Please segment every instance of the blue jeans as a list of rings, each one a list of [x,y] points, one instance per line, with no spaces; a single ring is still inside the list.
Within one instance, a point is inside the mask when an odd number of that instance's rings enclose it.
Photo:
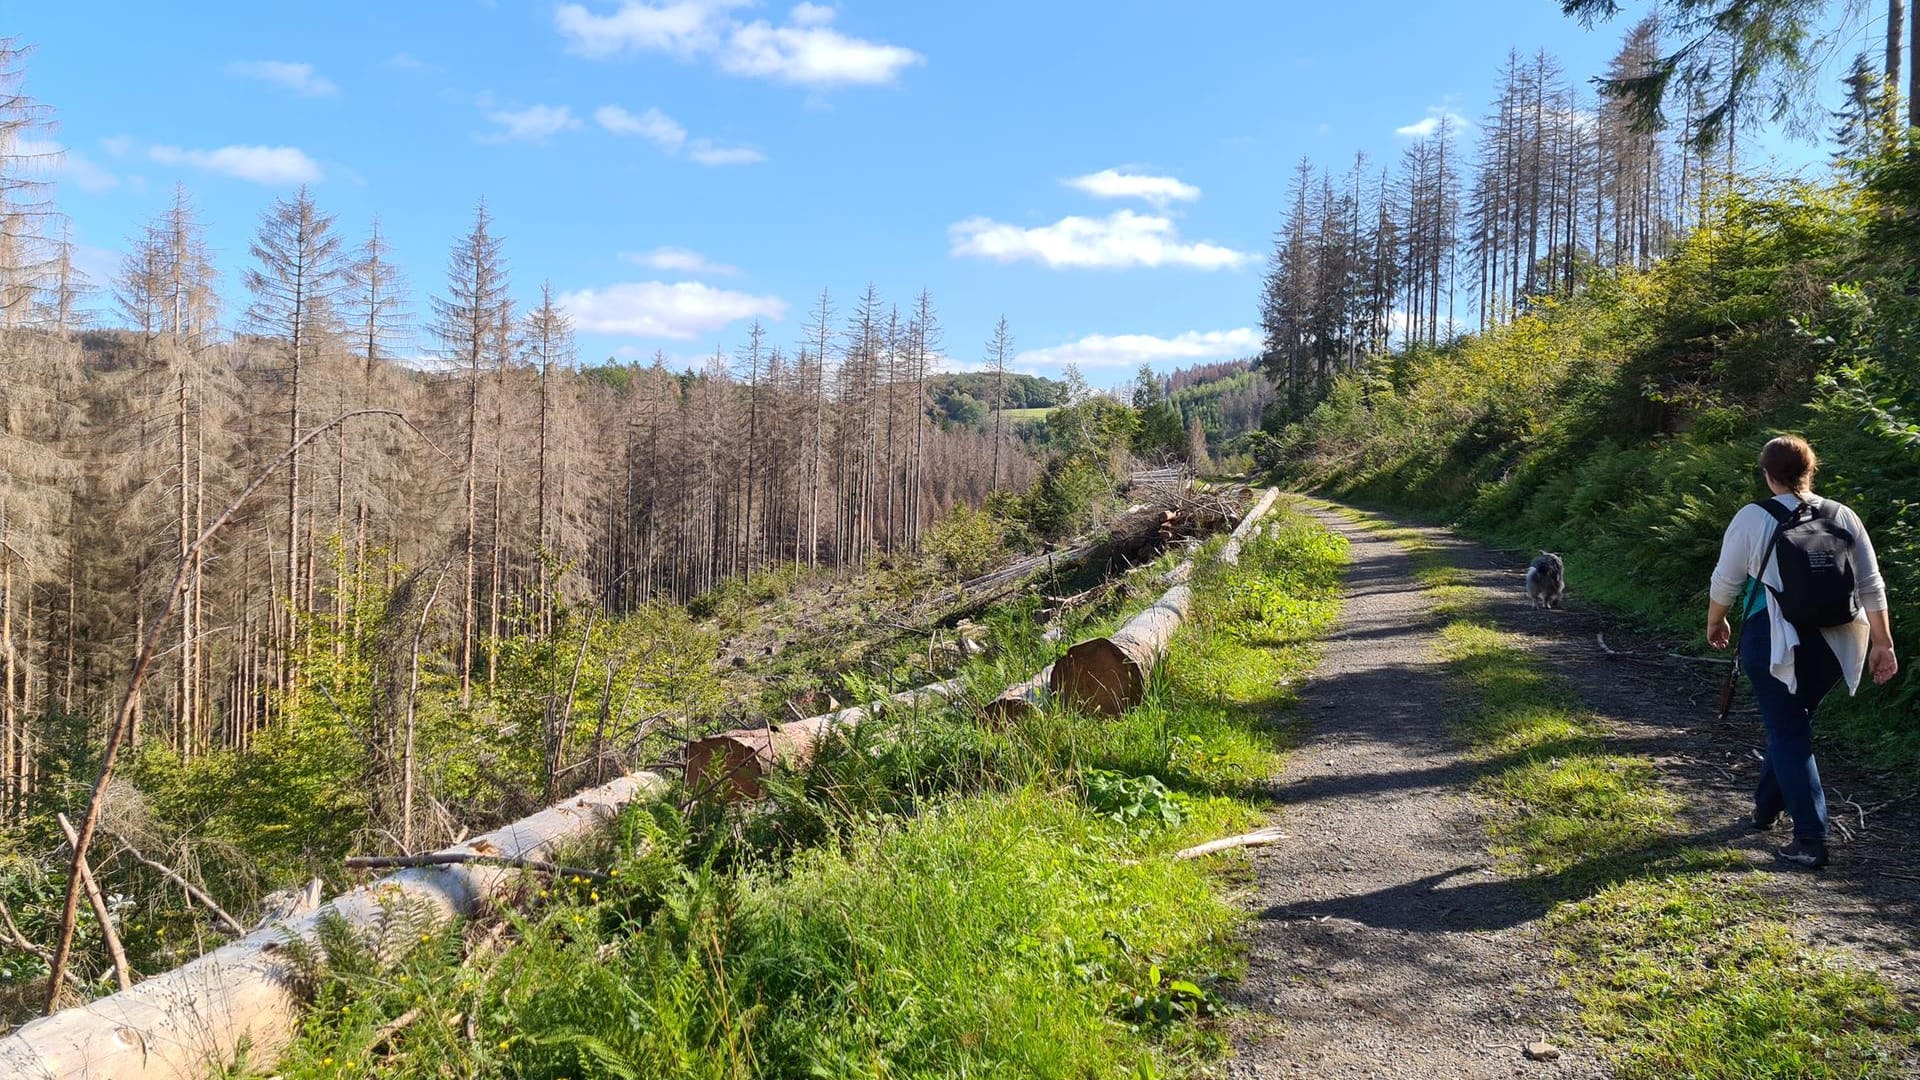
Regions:
[[[1789,692],[1784,683],[1769,674],[1770,624],[1764,609],[1745,620],[1740,641],[1740,663],[1750,679],[1767,736],[1767,746],[1755,802],[1755,820],[1769,822],[1784,811],[1793,818],[1795,839],[1826,841],[1829,829],[1825,796],[1812,747],[1812,716],[1823,698],[1841,680],[1840,664],[1819,630],[1804,630],[1795,651],[1796,691]]]

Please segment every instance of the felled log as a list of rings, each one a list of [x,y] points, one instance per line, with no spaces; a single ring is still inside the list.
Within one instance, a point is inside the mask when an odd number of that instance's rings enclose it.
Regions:
[[[943,612],[943,620],[972,614],[1014,591],[1028,578],[1037,573],[1050,569],[1064,569],[1078,564],[1101,550],[1105,540],[1081,540],[1067,548],[1024,557],[998,569],[963,582],[949,590],[914,606],[914,610]]]
[[[986,706],[984,711],[990,727],[1002,730],[1035,713],[1045,706],[1053,665],[1048,665],[1033,677],[1010,687]]]
[[[1070,706],[1087,709],[1114,717],[1141,701],[1149,675],[1174,634],[1184,622],[1193,600],[1192,588],[1183,584],[1174,587],[1109,637],[1098,637],[1075,644],[1053,667],[1048,685],[1052,694]]]
[[[955,679],[903,692],[875,702],[768,728],[733,729],[698,739],[688,745],[685,764],[685,778],[689,788],[703,793],[710,787],[728,800],[761,798],[764,794],[763,779],[777,767],[804,767],[813,757],[822,741],[833,731],[859,726],[885,708],[910,707],[947,700],[959,693],[964,683]]]
[[[297,978],[286,958],[290,941],[314,942],[321,919],[337,917],[353,928],[373,929],[393,904],[405,904],[438,925],[508,894],[524,872],[483,862],[404,870],[343,894],[307,916],[258,930],[182,966],[134,985],[131,989],[33,1021],[0,1040],[0,1075],[53,1080],[200,1080],[231,1064],[243,1046],[253,1067],[269,1066],[292,1038],[298,1022]],[[630,802],[665,788],[666,780],[656,773],[627,775],[448,851],[536,860],[586,836]]]
[[[1049,683],[1051,693],[1067,704],[1115,717],[1142,700],[1151,671],[1188,614],[1194,596],[1185,582],[1191,571],[1186,563],[1168,576],[1179,580],[1152,606],[1136,616],[1110,637],[1095,638],[1075,644],[1053,667]],[[1277,500],[1278,489],[1270,489],[1240,521],[1222,554],[1237,560],[1240,545]]]
[[[1218,555],[1219,562],[1229,565],[1237,564],[1239,554],[1246,541],[1252,534],[1255,524],[1270,510],[1277,500],[1279,493],[1278,488],[1269,488],[1251,510],[1243,517]]]

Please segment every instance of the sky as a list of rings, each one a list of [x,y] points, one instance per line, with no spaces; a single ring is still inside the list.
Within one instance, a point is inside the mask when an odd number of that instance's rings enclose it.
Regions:
[[[218,254],[230,325],[246,307],[240,280],[261,214],[304,182],[352,240],[378,216],[424,312],[444,284],[447,252],[485,198],[523,303],[548,283],[577,322],[582,361],[645,360],[659,350],[678,366],[740,345],[753,318],[791,351],[825,287],[842,319],[868,284],[904,310],[924,288],[939,311],[949,368],[978,366],[997,318],[1008,319],[1020,369],[1055,376],[1072,362],[1095,387],[1124,383],[1143,362],[1163,370],[1257,353],[1259,282],[1293,165],[1303,156],[1344,169],[1358,150],[1389,161],[1440,113],[1481,116],[1507,50],[1548,50],[1578,79],[1601,71],[1643,3],[1591,32],[1559,14],[1558,0],[1350,0],[1344,3],[947,0],[755,3],[750,0],[339,0],[329,5],[81,0],[10,6],[2,32],[31,47],[26,90],[53,109],[57,127],[39,139],[66,151],[53,176],[85,269],[106,284],[128,240],[186,185]],[[1769,137],[1763,145],[1793,164],[1818,158],[1818,149]]]

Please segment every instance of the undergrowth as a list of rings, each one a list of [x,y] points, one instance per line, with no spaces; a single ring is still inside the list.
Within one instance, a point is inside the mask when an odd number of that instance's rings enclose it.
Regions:
[[[1285,709],[1315,657],[1313,642],[1333,619],[1345,544],[1284,508],[1276,526],[1247,545],[1238,566],[1198,572],[1196,619],[1175,641],[1143,704],[1113,721],[1052,709],[994,731],[971,704],[894,717],[884,738],[872,724],[825,748],[805,770],[776,775],[760,808],[696,804],[684,815],[671,799],[628,810],[603,852],[576,856],[609,867],[610,881],[531,882],[493,950],[477,925],[408,939],[384,962],[316,963],[309,1016],[280,1077],[859,1077],[934,1076],[1140,1077],[1187,1073],[1221,1052],[1215,984],[1239,966],[1239,912],[1204,865],[1169,858],[1177,848],[1244,827],[1259,817],[1256,791],[1275,771],[1286,744]],[[1000,660],[974,665],[979,689],[1052,649],[1009,615],[993,632],[1008,638]]]
[[[1573,691],[1511,635],[1494,628],[1463,576],[1422,533],[1360,519],[1405,544],[1443,609],[1439,649],[1466,704],[1458,727],[1480,761],[1479,791],[1501,808],[1488,822],[1493,852],[1502,872],[1517,878],[1547,906],[1547,933],[1586,1032],[1603,1041],[1621,1080],[1813,1080],[1871,1080],[1902,1075],[1902,1062],[1920,1049],[1920,1021],[1883,980],[1837,953],[1811,947],[1791,932],[1787,914],[1752,887],[1752,870],[1734,852],[1682,835],[1679,796],[1660,785],[1651,759],[1621,751]]]

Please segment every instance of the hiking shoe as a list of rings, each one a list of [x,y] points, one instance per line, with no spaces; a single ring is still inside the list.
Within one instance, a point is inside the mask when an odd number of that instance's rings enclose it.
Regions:
[[[1784,863],[1806,869],[1818,869],[1829,865],[1828,847],[1824,841],[1796,839],[1784,848],[1776,850],[1775,857]]]

